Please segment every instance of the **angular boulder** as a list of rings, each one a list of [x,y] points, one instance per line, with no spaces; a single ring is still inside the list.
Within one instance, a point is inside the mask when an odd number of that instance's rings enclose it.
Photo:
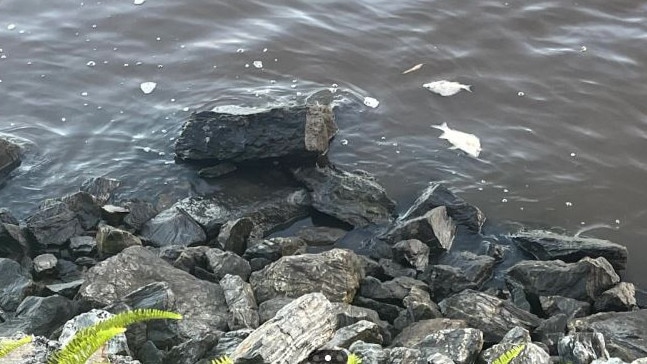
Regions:
[[[500,358],[503,354],[512,350],[520,345],[524,345],[523,349],[513,360],[513,362],[521,363],[544,364],[551,364],[552,362],[549,354],[540,347],[532,342],[529,332],[521,327],[515,327],[506,334],[500,343],[496,344],[480,353],[479,358],[481,362],[488,363],[493,363],[495,359]]]
[[[0,138],[0,186],[4,182],[8,175],[21,164],[21,149],[18,145],[11,142],[6,139]]]
[[[332,339],[324,345],[323,349],[347,348],[355,342],[359,340],[370,343],[382,344],[383,340],[378,325],[372,322],[364,320],[362,320],[354,324],[347,326],[336,331]]]
[[[0,258],[0,311],[15,311],[24,298],[36,291],[36,287],[29,272],[22,267],[19,263],[13,260],[5,258]]]
[[[7,223],[0,223],[0,257],[7,258],[19,261],[24,257],[30,255],[30,248],[28,243],[19,226]]]
[[[223,290],[225,298],[231,314],[231,319],[229,323],[229,330],[235,330],[247,328],[256,329],[259,325],[259,316],[258,309],[251,286],[239,276],[227,274],[221,279],[219,283]]]
[[[174,245],[190,246],[206,242],[207,237],[202,227],[182,209],[176,207],[172,207],[163,211],[145,223],[142,227],[141,236],[148,241],[154,246],[159,247]]]
[[[16,316],[0,324],[0,337],[12,335],[17,332],[43,336],[49,336],[69,319],[73,317],[77,312],[77,307],[74,302],[67,298],[56,295],[46,297],[28,296],[22,301],[16,310]]]
[[[595,310],[599,312],[604,311],[629,311],[638,306],[637,305],[635,294],[635,288],[632,283],[624,282],[620,282],[619,284],[605,291],[595,300],[594,305]]]
[[[420,342],[413,347],[419,349],[425,357],[437,353],[445,355],[451,359],[457,364],[469,364],[474,363],[483,346],[483,334],[480,330],[472,328],[463,328],[459,329],[450,329],[440,330],[429,334]]]
[[[410,239],[401,241],[395,244],[392,249],[393,253],[393,260],[397,262],[414,268],[418,271],[424,271],[427,267],[429,260],[429,247],[418,239]]]
[[[249,262],[232,252],[227,252],[213,248],[205,251],[205,257],[209,266],[214,274],[216,279],[218,281],[228,274],[240,276],[245,282],[249,279],[251,272],[251,268]]]
[[[124,249],[131,246],[142,246],[142,241],[137,237],[127,231],[123,230],[107,225],[100,226],[96,235],[97,249],[101,257],[108,257],[114,255],[120,252]]]
[[[447,214],[447,210],[444,206],[440,206],[429,211],[422,216],[406,220],[401,220],[381,238],[388,243],[393,244],[402,240],[415,239],[421,241],[428,245],[432,254],[438,254],[450,250],[455,236],[456,229],[452,220]]]
[[[58,202],[54,202],[53,204],[37,212],[26,220],[26,224],[27,230],[32,238],[34,250],[41,252],[47,252],[48,248],[59,249],[72,237],[83,234],[83,229],[77,217],[76,213],[69,209],[66,203]]]
[[[93,177],[84,181],[81,186],[80,190],[94,196],[95,200],[99,205],[103,205],[107,203],[111,196],[112,192],[116,189],[121,186],[121,181],[115,179],[103,177]]]
[[[403,329],[393,340],[391,344],[392,347],[414,347],[423,341],[430,333],[446,330],[467,328],[467,322],[460,320],[456,320],[444,318],[435,318],[437,319],[422,320],[414,323]]]
[[[591,312],[591,303],[580,301],[570,298],[559,296],[540,296],[539,300],[543,314],[547,317],[563,314],[567,316],[569,320],[575,318],[588,316]]]

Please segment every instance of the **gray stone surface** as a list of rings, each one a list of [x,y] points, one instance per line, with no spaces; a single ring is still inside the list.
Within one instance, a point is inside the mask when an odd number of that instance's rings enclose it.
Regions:
[[[0,337],[13,335],[18,332],[44,336],[49,336],[69,319],[73,317],[77,311],[77,307],[70,299],[56,295],[44,297],[29,296],[24,299],[17,308],[15,317],[12,318],[0,324]]]
[[[406,220],[401,220],[381,238],[390,244],[409,239],[417,239],[429,246],[431,254],[438,255],[451,249],[456,232],[456,228],[451,218],[448,216],[446,207],[440,206],[429,211],[422,216]]]
[[[457,364],[471,364],[475,361],[483,346],[483,334],[480,330],[471,328],[462,328],[458,329],[450,329],[440,330],[429,334],[421,341],[414,346],[415,349],[420,349],[424,356],[428,356],[437,353],[443,354],[450,358]]]
[[[79,191],[65,196],[60,199],[63,203],[65,203],[69,209],[75,213],[79,222],[84,230],[90,230],[96,227],[101,219],[101,208],[92,195],[83,191]]]
[[[0,223],[0,257],[12,259],[18,261],[24,257],[30,255],[30,247],[19,226],[7,223]]]
[[[583,363],[589,363],[596,359],[609,359],[609,354],[606,348],[604,336],[598,332],[583,332],[581,333],[575,333],[564,337],[559,341],[558,346],[559,357],[562,362]]]
[[[124,218],[124,223],[137,231],[141,230],[141,229],[146,222],[155,217],[158,213],[153,204],[147,201],[139,200],[132,200],[125,203],[125,207],[130,211]]]
[[[342,328],[336,331],[332,339],[323,346],[323,349],[344,348],[348,348],[356,341],[360,340],[369,343],[382,344],[383,340],[381,335],[379,326],[371,321],[362,320],[354,324]]]
[[[396,347],[400,346],[405,347],[414,347],[425,339],[425,337],[431,333],[443,330],[467,328],[467,323],[462,320],[458,320],[443,318],[435,318],[437,319],[422,320],[414,323],[403,329],[393,340],[390,347]]]
[[[604,311],[627,311],[631,310],[637,306],[635,295],[635,288],[632,283],[620,282],[615,286],[603,292],[600,296],[595,299],[594,306],[595,310],[599,312]]]
[[[199,224],[194,219],[181,209],[175,206],[163,211],[142,225],[141,236],[148,241],[154,246],[161,247],[172,245],[182,245],[186,246],[195,245],[206,242],[207,238],[205,232]]]
[[[248,218],[242,218],[238,219],[230,220],[224,223],[220,229],[217,240],[223,250],[233,252],[238,255],[242,256],[247,248],[247,241],[254,227],[252,220]]]
[[[392,323],[402,314],[404,310],[401,306],[397,306],[392,304],[381,302],[376,301],[372,299],[360,296],[356,296],[353,302],[353,305],[368,308],[373,310],[377,312],[381,319],[385,320]]]
[[[453,294],[461,292],[467,289],[478,289],[478,285],[472,281],[465,275],[465,271],[457,267],[439,264],[430,266],[428,268],[425,272],[419,275],[420,279],[428,283],[431,291],[431,295],[434,300],[439,301]]]
[[[403,299],[403,303],[406,309],[407,313],[411,315],[414,322],[417,321],[442,317],[439,306],[431,300],[428,292],[414,285],[411,289],[408,295]]]
[[[294,300],[296,298],[292,298],[279,296],[263,302],[260,304],[258,310],[261,324],[273,318],[279,310]]]
[[[0,310],[5,311],[15,311],[18,306],[26,296],[30,295],[36,288],[30,273],[19,265],[19,263],[13,260],[5,258],[0,258]]]
[[[209,334],[202,336],[193,338],[173,347],[166,354],[163,359],[163,364],[194,364],[216,345],[216,344],[220,335]]]
[[[205,251],[205,257],[207,260],[208,265],[215,276],[216,280],[220,280],[228,274],[237,275],[241,277],[245,281],[249,280],[251,273],[251,268],[249,262],[234,253],[228,251],[224,251],[213,248]]]
[[[80,256],[89,256],[96,252],[97,248],[97,242],[93,237],[89,236],[77,236],[71,238],[69,247],[73,255],[77,257]]]
[[[101,257],[108,257],[114,255],[131,246],[142,246],[142,241],[137,237],[127,231],[123,230],[107,225],[101,225],[98,230],[95,238],[97,243],[97,251]]]
[[[440,264],[452,266],[460,269],[467,280],[476,284],[477,287],[480,287],[491,278],[493,272],[493,268],[496,263],[495,258],[485,255],[477,255],[468,251],[459,251],[457,252],[451,252],[442,256],[439,261]]]
[[[35,257],[32,262],[33,270],[35,275],[40,277],[49,276],[53,276],[57,274],[57,265],[58,261],[57,257],[52,254],[42,254]]]
[[[243,280],[240,276],[227,274],[221,279],[219,283],[223,290],[224,294],[231,316],[228,325],[230,330],[235,330],[248,328],[255,329],[259,326],[259,315],[257,306],[251,285]]]
[[[45,251],[49,248],[59,248],[68,241],[71,237],[83,234],[83,229],[77,217],[76,213],[70,210],[65,203],[57,202],[52,205],[36,212],[25,221],[27,229],[33,239],[35,251]]]
[[[349,304],[338,302],[331,302],[336,320],[336,331],[344,327],[352,325],[363,320],[375,323],[380,329],[380,333],[383,339],[383,345],[389,345],[392,339],[391,330],[392,327],[385,321],[380,318],[377,312],[371,309],[362,307],[354,306]]]
[[[398,242],[392,247],[393,255],[393,260],[401,264],[409,266],[419,271],[423,271],[426,269],[429,262],[429,248],[427,245],[416,239],[410,239]]]
[[[388,281],[382,282],[373,277],[366,277],[361,281],[360,292],[361,296],[373,299],[379,301],[392,304],[403,305],[402,300],[410,294],[412,287],[417,287],[424,291],[428,290],[427,284],[421,281],[407,277],[398,277]]]
[[[226,175],[235,171],[238,169],[236,165],[231,163],[223,162],[225,163],[220,163],[216,165],[202,168],[198,171],[198,175],[203,178],[217,178]]]
[[[8,175],[21,164],[21,147],[3,138],[0,138],[0,186],[4,183]]]
[[[390,358],[388,350],[382,348],[379,344],[367,343],[360,340],[352,344],[349,350],[353,353],[359,356],[362,360],[362,364],[385,364],[389,363]]]
[[[480,353],[479,358],[480,362],[491,363],[505,353],[518,347],[523,345],[523,348],[511,363],[546,364],[552,364],[550,355],[539,346],[533,343],[528,331],[519,327],[517,327],[510,330],[504,337],[499,344],[496,344]]]
[[[62,345],[66,344],[81,330],[113,316],[109,311],[94,309],[79,315],[71,319],[64,324],[63,328],[58,340]],[[104,349],[106,354],[119,354],[130,355],[130,351],[128,345],[125,334],[119,334],[108,341]]]
[[[380,266],[382,271],[386,277],[393,279],[393,278],[402,277],[414,278],[417,276],[417,272],[415,269],[407,267],[395,262],[391,259],[382,258],[377,262]]]
[[[85,280],[80,279],[74,281],[62,283],[58,283],[50,284],[46,285],[47,290],[51,292],[68,298],[72,300]]]
[[[86,192],[94,196],[96,201],[101,205],[107,203],[111,196],[112,192],[116,189],[121,186],[121,181],[115,179],[103,177],[94,177],[88,179],[84,181],[81,187],[81,191]]]
[[[325,226],[312,226],[303,228],[296,232],[296,236],[305,241],[308,246],[319,246],[334,245],[335,243],[346,235],[347,231],[342,229]]]
[[[591,306],[588,302],[580,301],[571,298],[559,296],[540,296],[539,301],[544,315],[548,317],[560,314],[565,314],[570,319],[587,316],[591,313]]]

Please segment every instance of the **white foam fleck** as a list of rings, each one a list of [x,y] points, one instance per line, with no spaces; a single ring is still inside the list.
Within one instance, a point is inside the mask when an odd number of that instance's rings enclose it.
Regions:
[[[88,96],[88,92],[84,92],[86,91],[82,92],[81,91],[81,96]]]
[[[16,25],[12,23],[12,24],[7,25],[7,29],[10,30],[14,30],[16,27]]]
[[[136,5],[140,5],[145,4],[143,3],[147,0],[134,0],[133,4]]]
[[[502,203],[507,203],[508,201],[508,200],[504,198],[504,199],[501,200]]]
[[[575,157],[576,155],[577,154],[573,152],[571,153],[570,154],[571,157]]]
[[[342,139],[340,142],[341,145],[348,145],[349,141],[346,139]]]
[[[565,205],[568,207],[574,206],[573,205],[573,203],[568,201],[564,203],[566,204]]]
[[[615,222],[616,224],[620,224],[620,220],[618,219],[616,219]]]
[[[262,61],[253,61],[253,63],[254,67],[259,68],[263,68],[263,64]]]
[[[89,61],[85,64],[90,67],[94,67],[96,64],[96,62],[94,61]]]
[[[184,111],[186,112],[189,111],[189,107],[184,107],[183,110]]]
[[[367,106],[372,108],[376,108],[379,106],[379,102],[377,99],[370,97],[365,97],[363,103]]]
[[[517,95],[520,97],[526,96],[525,95],[525,93],[521,91],[519,91]]]
[[[263,51],[263,52],[267,52],[268,50],[268,48],[264,48]]]
[[[147,153],[151,151],[151,148],[149,147],[145,147],[144,146],[143,151]]]
[[[144,82],[140,84],[140,88],[144,94],[150,94],[156,88],[157,84],[154,82]]]

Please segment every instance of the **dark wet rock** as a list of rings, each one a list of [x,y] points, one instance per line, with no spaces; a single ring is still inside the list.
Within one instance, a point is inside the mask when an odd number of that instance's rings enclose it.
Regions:
[[[76,313],[76,305],[70,300],[62,296],[54,295],[55,296],[43,297],[29,296],[24,299],[17,308],[15,317],[1,324],[0,325],[0,336],[9,336],[17,332],[22,332],[35,335],[48,336],[67,320],[73,317]]]
[[[370,276],[382,281],[390,280],[392,278],[385,275],[382,265],[381,267],[378,262],[366,256],[362,255],[357,255],[360,259],[362,266],[366,276]]]
[[[496,344],[490,348],[483,351],[479,356],[480,362],[487,363],[491,363],[505,353],[515,348],[520,345],[525,345],[523,350],[517,355],[513,362],[517,363],[548,364],[552,364],[550,356],[547,352],[538,345],[532,342],[529,332],[523,328],[515,327],[508,332],[503,338],[499,344]]]
[[[230,356],[236,363],[240,360],[251,360],[255,358],[264,362],[275,362],[298,363],[307,358],[310,353],[332,339],[336,328],[337,320],[331,303],[322,293],[310,293],[300,297],[281,309],[275,317],[262,325],[245,339]],[[285,341],[291,343],[291,345],[285,345]]]
[[[381,238],[390,244],[394,244],[402,240],[415,239],[419,240],[428,245],[432,254],[438,254],[450,250],[455,236],[455,232],[456,228],[452,220],[447,214],[447,210],[445,206],[440,206],[429,211],[422,216],[406,220],[401,220],[389,231]]]
[[[0,208],[0,224],[4,224],[19,225],[19,222],[17,218],[6,208]]]
[[[569,319],[565,314],[558,314],[554,316],[551,316],[545,320],[535,329],[534,334],[535,338],[545,344],[549,349],[549,353],[556,356],[558,352],[557,347],[559,342],[565,335],[567,326]]]
[[[175,153],[178,158],[186,160],[235,163],[280,158],[292,160],[309,160],[313,162],[328,149],[329,141],[337,131],[332,110],[329,106],[310,105],[270,109],[250,114],[232,114],[207,111],[192,114],[190,119],[184,125],[180,135],[175,144]]]
[[[191,216],[181,209],[172,206],[171,208],[161,212],[142,226],[141,232],[141,236],[148,241],[155,247],[161,247],[171,245],[185,245],[183,246],[197,245],[206,242],[207,237],[203,229]]]
[[[248,218],[241,218],[239,219],[231,220],[224,223],[220,229],[217,240],[223,250],[233,252],[238,255],[242,256],[247,248],[247,241],[254,227],[252,220]]]
[[[617,270],[624,270],[627,262],[627,248],[623,246],[606,240],[600,239],[561,235],[556,233],[540,230],[532,230],[530,231],[523,231],[510,235],[510,238],[523,250],[532,255],[539,260],[560,260],[569,263],[574,263],[585,257],[594,258],[603,257]]]
[[[482,254],[494,258],[495,262],[500,262],[504,260],[510,247],[499,244],[494,241],[486,240],[481,241],[481,250]]]
[[[387,224],[392,221],[396,203],[388,197],[383,187],[379,185],[373,176],[363,171],[346,172],[334,167],[316,168],[297,169],[293,172],[296,178],[305,184],[310,191],[312,199],[312,207],[323,213],[334,217],[355,227],[363,227],[373,224]]]
[[[426,364],[430,363],[435,364],[453,364],[453,362],[449,359],[449,361],[443,363],[426,360],[420,350],[402,347],[397,347],[395,348],[387,349],[389,356],[389,363],[396,364]]]
[[[305,250],[307,246],[305,242],[301,239],[296,237],[290,237],[282,238],[278,237],[278,238],[265,239],[250,247],[248,247],[243,255],[244,258],[251,261],[256,258],[260,258],[269,262],[273,262],[279,259],[283,256],[297,255],[305,253]]]
[[[93,309],[88,312],[79,315],[65,322],[60,335],[58,339],[61,344],[66,344],[81,330],[113,316],[109,311]],[[105,347],[103,349],[105,354],[120,354],[129,355],[130,351],[124,334],[119,334],[107,342]]]
[[[440,206],[445,206],[448,214],[457,225],[465,226],[474,232],[479,232],[486,219],[484,214],[477,207],[467,203],[461,198],[456,195],[443,185],[434,181],[421,194],[406,213],[401,216],[399,220],[408,220],[423,216],[431,210]]]
[[[111,193],[121,185],[121,181],[114,179],[102,177],[94,177],[86,180],[82,183],[81,187],[81,191],[86,192],[90,194],[95,197],[95,199],[99,205],[103,205],[107,203],[111,196]]]
[[[560,296],[572,298],[583,301],[593,301],[603,292],[618,283],[620,279],[606,259],[602,257],[594,259],[586,257],[576,263],[565,263],[561,261],[523,261],[516,264],[506,272],[505,281],[513,297],[517,296],[527,300],[533,311],[537,311],[539,305],[538,296]]]
[[[413,347],[413,348],[421,350],[424,356],[428,356],[437,353],[443,354],[450,358],[457,364],[470,364],[475,361],[484,344],[483,338],[483,334],[480,330],[472,328],[462,328],[458,329],[449,329],[437,331],[431,333]]]
[[[414,323],[403,329],[393,340],[391,344],[392,347],[402,346],[405,347],[412,347],[423,341],[422,340],[430,333],[445,330],[467,328],[467,324],[466,321],[443,318],[435,318],[437,319],[422,320]]]
[[[249,262],[232,252],[227,252],[213,248],[206,251],[205,255],[208,264],[218,281],[227,275],[227,274],[238,275],[245,281],[249,279],[251,272],[251,268]]]
[[[223,290],[224,294],[231,316],[229,323],[229,330],[235,330],[247,328],[256,329],[259,325],[259,316],[257,304],[256,304],[253,291],[250,284],[244,281],[240,276],[227,274],[221,279],[219,283]]]
[[[419,278],[428,283],[430,288],[432,297],[437,301],[441,300],[456,293],[461,292],[467,289],[478,289],[478,285],[467,278],[464,271],[460,268],[447,265],[434,265],[429,267],[426,271],[419,276]]]
[[[0,257],[12,259],[18,261],[24,257],[30,255],[30,249],[26,239],[23,234],[19,226],[7,223],[0,223]]]
[[[432,301],[428,292],[414,285],[407,296],[403,299],[403,303],[406,309],[406,312],[410,315],[414,322],[417,321],[442,317],[442,314],[437,304]]]
[[[322,347],[325,349],[342,348],[349,348],[351,344],[359,340],[369,343],[382,344],[383,339],[380,333],[380,330],[378,325],[372,322],[364,320],[362,320],[354,324],[342,328],[336,331],[332,339]]]
[[[167,283],[175,298],[174,305],[169,308],[182,314],[185,318],[177,322],[178,334],[185,338],[197,337],[220,330],[226,330],[228,316],[226,303],[221,287],[217,284],[197,279],[191,275],[170,265],[145,248],[134,246],[125,249],[120,253],[96,265],[87,272],[86,279],[77,296],[82,303],[95,307],[101,307],[115,303],[131,292],[152,283],[163,281]]]
[[[33,266],[33,271],[36,277],[40,277],[53,276],[57,275],[57,267],[58,259],[52,254],[42,254],[35,257],[32,262]]]
[[[213,359],[219,358],[225,356],[230,356],[237,346],[251,334],[255,330],[249,329],[239,329],[241,330],[230,331],[223,334],[218,341],[217,345],[216,345],[203,357]],[[207,361],[206,360],[202,361],[198,362],[198,364],[207,364],[211,363],[211,360]]]
[[[100,226],[96,235],[97,247],[98,252],[101,257],[108,257],[114,255],[131,246],[142,246],[142,242],[140,239],[129,232],[124,230],[118,229],[108,225]]]
[[[226,163],[221,163],[213,166],[202,168],[198,171],[198,175],[203,178],[217,178],[226,175],[235,171],[239,168],[234,164],[225,162]]]
[[[596,298],[594,304],[595,311],[627,311],[631,310],[637,306],[635,295],[635,288],[633,284],[625,282],[620,282],[619,284],[605,291]]]
[[[479,287],[491,278],[493,270],[496,260],[490,256],[484,255],[477,255],[471,252],[465,251],[461,251],[459,252],[452,252],[443,256],[439,261],[442,265],[443,264],[458,268],[462,271],[467,280],[475,283]]]
[[[637,306],[642,309],[643,309],[647,308],[647,291],[639,288],[635,288],[635,295]]]
[[[66,297],[72,300],[85,280],[81,279],[74,281],[62,283],[49,284],[46,287],[50,292]]]
[[[375,364],[385,364],[389,363],[389,354],[387,350],[382,348],[380,344],[366,343],[360,340],[354,343],[350,346],[349,351],[360,357],[362,359],[362,363]]]
[[[588,302],[580,301],[571,298],[559,296],[540,296],[539,301],[543,312],[546,317],[550,317],[555,315],[564,314],[570,319],[588,316],[591,311],[591,306]]]
[[[13,260],[5,258],[0,258],[0,310],[7,311],[15,311],[22,300],[33,292],[36,288],[29,272],[22,267],[19,263]]]
[[[61,198],[61,201],[66,204],[69,209],[75,213],[84,230],[89,230],[94,228],[99,222],[101,218],[101,207],[95,201],[92,195],[85,192],[79,191]]]
[[[384,282],[379,281],[377,278],[371,277],[366,277],[361,281],[360,292],[361,296],[373,299],[382,302],[401,305],[404,298],[410,294],[412,287],[417,287],[424,291],[428,290],[427,285],[421,281],[407,277],[400,277]]]
[[[435,353],[427,357],[426,362],[428,364],[455,364],[455,363],[452,359],[445,355],[440,353]],[[422,352],[420,355],[422,356]]]
[[[205,253],[210,249],[208,246],[197,246],[195,247],[185,247],[179,252],[179,256],[173,261],[172,265],[177,268],[194,275],[196,271],[196,267],[206,269],[208,265]]]
[[[97,261],[96,259],[89,257],[80,257],[76,259],[75,258],[74,263],[77,265],[83,267],[88,267],[88,268],[93,266],[96,265]]]
[[[512,327],[519,326],[531,331],[541,323],[541,319],[534,315],[517,307],[512,303],[483,293],[470,290],[466,290],[462,292],[445,299],[438,304],[444,316],[450,318],[462,320],[466,321],[469,326],[480,329],[484,334],[484,339],[486,343],[497,343]]]
[[[596,359],[610,359],[606,348],[604,335],[598,332],[581,332],[566,336],[561,339],[558,344],[558,351],[561,362],[568,363],[589,363]]]
[[[171,245],[165,246],[160,248],[158,252],[158,256],[162,259],[168,263],[173,265],[177,259],[179,259],[181,255],[184,251],[188,249],[188,247],[180,245]],[[198,246],[193,248],[200,249],[205,249]]]
[[[284,257],[259,271],[252,273],[250,279],[257,301],[262,302],[278,296],[298,297],[304,294],[314,292],[321,292],[332,301],[351,302],[360,285],[363,274],[359,258],[351,251],[339,249],[335,249],[319,254],[307,254]]]
[[[304,240],[309,246],[319,246],[334,245],[335,243],[346,235],[347,231],[342,229],[324,226],[313,226],[300,229],[295,235]]]
[[[84,278],[84,275],[78,265],[71,261],[63,258],[58,258],[57,266],[56,268],[58,272],[58,279],[64,282],[69,282]]]
[[[94,237],[86,236],[78,236],[70,238],[70,243],[69,247],[72,253],[72,255],[77,257],[82,256],[91,256],[96,252],[97,248],[97,243]]]
[[[574,320],[569,323],[569,330],[574,331],[582,332],[595,330],[603,334],[607,348],[611,356],[620,358],[626,361],[630,361],[647,356],[647,310],[639,310],[628,312],[615,312],[601,313],[583,318],[579,318]]]
[[[139,349],[137,353],[137,357],[144,363],[149,364],[162,364],[163,356],[164,358],[164,353],[159,349],[155,345],[152,341],[146,341]]]
[[[152,203],[146,201],[138,200],[134,200],[126,203],[124,207],[128,208],[129,212],[124,218],[124,223],[128,226],[138,231],[142,228],[145,223],[155,217],[158,213]]]
[[[20,166],[21,162],[21,150],[20,146],[0,137],[0,185],[2,185],[9,174],[15,169]]]
[[[354,306],[349,304],[338,302],[332,302],[333,310],[336,317],[336,330],[349,326],[363,320],[369,321],[375,323],[380,329],[380,333],[383,339],[384,345],[388,345],[391,341],[392,337],[391,331],[392,327],[389,323],[383,320],[379,317],[378,313],[371,309],[363,307]]]
[[[393,260],[398,263],[404,265],[414,268],[419,271],[424,271],[428,265],[429,259],[429,248],[427,245],[416,239],[410,239],[408,240],[404,240],[397,243],[393,246]]]
[[[294,298],[284,297],[279,296],[263,302],[259,306],[258,310],[261,324],[273,318],[279,310],[294,300]]]
[[[115,226],[119,226],[123,225],[125,217],[129,215],[130,211],[128,208],[122,206],[112,205],[105,205],[101,207],[101,218],[109,225]]]
[[[390,259],[381,258],[378,263],[382,269],[386,277],[392,278],[403,277],[415,278],[417,276],[417,272],[415,269],[406,267]]]
[[[72,237],[83,234],[83,229],[79,221],[75,212],[71,211],[65,203],[57,202],[51,206],[37,212],[26,220],[26,226],[28,231],[33,239],[35,250],[39,252],[45,252],[50,248],[60,248]]]
[[[165,356],[163,360],[163,364],[193,364],[195,363],[217,344],[219,336],[212,334],[208,334],[201,337],[193,338],[173,347]]]
[[[403,308],[392,304],[381,302],[368,298],[360,296],[356,296],[353,302],[355,306],[368,308],[376,311],[381,319],[389,322],[393,322],[404,312]]]

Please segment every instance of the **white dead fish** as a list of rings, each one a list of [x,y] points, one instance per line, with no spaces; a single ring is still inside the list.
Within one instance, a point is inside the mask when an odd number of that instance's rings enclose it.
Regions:
[[[152,82],[144,82],[140,84],[140,87],[141,91],[145,94],[150,94],[156,88],[157,84],[158,83]]]
[[[417,64],[410,68],[402,72],[402,74],[405,74],[419,70],[425,64],[421,63],[419,64]]]
[[[444,132],[438,137],[448,141],[454,146],[450,149],[459,149],[476,158],[478,158],[481,151],[481,146],[479,138],[474,135],[449,128],[445,121],[442,125],[433,125],[431,126]]]
[[[423,87],[433,92],[442,96],[451,96],[456,94],[462,90],[472,92],[471,85],[467,85],[456,82],[444,80],[439,81],[435,81],[430,83],[423,84]]]
[[[365,105],[372,108],[376,108],[379,106],[379,102],[377,99],[370,97],[365,97],[363,102],[364,102]]]

